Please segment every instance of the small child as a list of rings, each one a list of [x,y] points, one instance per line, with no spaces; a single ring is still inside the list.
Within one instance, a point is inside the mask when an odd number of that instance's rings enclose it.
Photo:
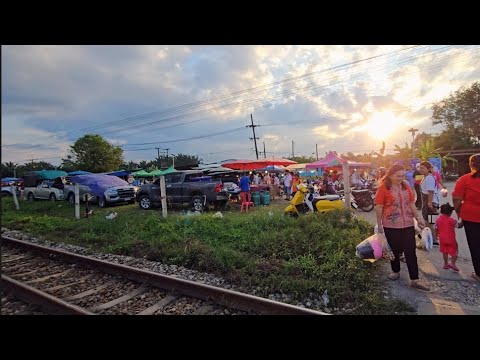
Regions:
[[[455,228],[461,227],[456,220],[452,219],[451,215],[454,209],[449,203],[441,205],[440,210],[441,214],[436,221],[435,226],[437,237],[440,243],[440,251],[443,255],[444,261],[443,269],[451,269],[458,272],[459,268],[455,265],[457,257],[458,246],[455,234]],[[448,262],[448,255],[452,256],[450,264]]]

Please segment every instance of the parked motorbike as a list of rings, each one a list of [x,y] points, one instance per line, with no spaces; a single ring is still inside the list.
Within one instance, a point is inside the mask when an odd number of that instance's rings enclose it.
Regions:
[[[284,212],[286,215],[297,216],[301,213],[306,213],[310,211],[315,212],[325,212],[343,208],[343,203],[340,196],[336,195],[329,195],[321,196],[315,192],[313,187],[309,188],[304,184],[297,185],[298,190],[292,199],[290,204],[285,208]]]
[[[354,196],[350,196],[350,200],[351,206],[353,209],[358,210],[359,207],[355,200]],[[345,201],[345,195],[344,190],[339,190],[338,192],[337,190],[337,195],[341,197],[340,198],[344,203]]]
[[[356,184],[355,188],[350,191],[355,201],[358,206],[362,211],[369,212],[374,209],[374,201],[376,190],[374,187],[374,183],[366,180],[362,180],[360,184]]]

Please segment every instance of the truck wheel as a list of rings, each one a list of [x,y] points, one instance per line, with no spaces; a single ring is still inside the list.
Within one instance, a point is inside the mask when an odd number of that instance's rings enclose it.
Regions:
[[[68,202],[73,205],[75,204],[75,197],[73,193],[70,193],[68,196]]]
[[[1,194],[1,196],[7,196],[11,195],[11,193],[6,191],[2,191]]]
[[[226,210],[227,204],[226,200],[221,202],[216,202],[214,205],[214,210]]]
[[[203,204],[204,200],[203,196],[201,196],[197,195],[192,198],[192,206],[194,211],[197,211],[202,212],[204,208]]]
[[[152,205],[150,199],[148,195],[141,195],[139,199],[139,207],[144,210],[146,210],[150,209]]]
[[[53,194],[50,194],[49,199],[50,201],[55,202],[56,201],[56,197],[55,194],[51,193]]]
[[[102,196],[97,198],[99,207],[104,208],[105,208],[107,204],[106,201],[105,197]]]
[[[32,195],[34,194],[30,192],[28,195],[27,199],[29,200],[27,201],[34,201],[35,199],[34,195]]]

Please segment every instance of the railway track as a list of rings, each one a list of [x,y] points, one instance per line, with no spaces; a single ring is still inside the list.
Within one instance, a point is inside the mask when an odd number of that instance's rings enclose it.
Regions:
[[[33,306],[37,313],[89,315],[99,314],[106,315],[227,315],[232,314],[251,315],[328,315],[321,312],[230,290],[194,282],[124,265],[110,262],[43,246],[25,241],[2,236],[2,268],[1,283],[3,292]]]

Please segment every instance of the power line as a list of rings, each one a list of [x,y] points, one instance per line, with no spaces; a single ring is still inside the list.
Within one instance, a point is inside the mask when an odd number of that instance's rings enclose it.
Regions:
[[[129,126],[129,127],[123,129],[119,129],[110,131],[111,132],[115,132],[125,130],[132,127],[133,126]],[[152,123],[156,123],[160,121],[167,121],[172,119],[171,117],[170,119],[166,119],[158,120]],[[183,125],[181,124],[178,124],[170,126],[169,127],[173,127]],[[190,114],[185,114],[187,115],[183,115],[175,117],[175,118],[187,116]],[[231,105],[235,105],[234,106],[240,105],[239,103],[235,103]],[[153,124],[151,123],[147,124],[143,124],[142,126],[147,126],[145,125]],[[137,123],[135,126],[135,127],[139,127]],[[440,49],[436,49],[435,51],[442,50]],[[281,96],[284,96],[284,94],[281,94]],[[225,105],[221,107],[225,107]],[[425,54],[424,52],[423,56]],[[169,128],[168,127],[164,127],[167,128]],[[334,84],[329,84],[332,85]],[[228,107],[230,107],[229,105]],[[195,120],[194,122],[196,122]],[[108,131],[107,133],[109,133]]]
[[[249,103],[258,103],[259,99],[243,100],[239,102],[228,104],[223,105],[216,108],[210,109],[206,109],[196,112],[199,113],[206,111],[223,110],[229,108],[236,107],[241,105],[245,105]],[[297,93],[299,92],[303,92],[307,90],[315,90],[317,89],[335,85],[342,82],[347,81],[345,80],[334,83],[324,86],[324,85],[314,88],[310,85],[303,88],[297,89]],[[135,125],[122,129],[117,129],[110,132],[116,132],[124,130],[128,130],[128,129],[133,127],[137,128],[155,123],[159,121],[155,121],[148,124],[139,125]],[[276,98],[281,97],[288,95],[293,94],[293,90],[287,91],[283,90],[281,94],[275,96]],[[187,116],[195,114],[191,113],[189,114],[185,114],[177,116],[167,119],[162,119],[162,121],[170,120],[176,118],[181,118]],[[186,123],[176,124],[168,127],[172,127],[179,126]],[[266,99],[263,96],[260,100],[261,101]],[[346,80],[353,80],[351,78]],[[194,121],[200,121],[202,119]],[[442,66],[443,64],[438,65]],[[271,98],[267,100],[271,100]]]
[[[421,46],[418,45],[381,54],[363,59],[340,65],[335,66],[325,69],[278,81],[234,92],[215,98],[215,102],[231,97],[234,95],[236,96],[254,90],[256,90],[298,80],[316,74],[327,72],[339,68],[351,66],[374,59],[419,47]],[[203,100],[185,104],[161,111],[151,112],[146,114],[131,116],[121,120],[113,121],[97,126],[63,132],[44,137],[44,139],[49,140],[53,136],[62,136],[73,133],[78,132],[88,131],[117,124],[135,120],[144,120],[145,118],[167,114],[170,112],[195,106],[202,105],[213,101],[210,98]],[[1,146],[8,146],[19,145],[19,143],[3,145]]]
[[[170,143],[180,142],[185,141],[198,139],[211,137],[213,136],[222,135],[230,132],[234,132],[245,129],[243,128],[245,127],[241,127],[237,128],[231,129],[224,131],[210,134],[197,136],[193,137],[180,139],[164,141],[148,142],[144,143],[130,144],[128,145],[149,145],[153,144]]]
[[[242,102],[238,103],[223,105],[217,108],[215,108],[212,110],[219,109],[234,106],[243,105],[249,102],[255,101],[257,99],[252,99],[248,101],[243,100]],[[307,87],[301,88],[296,91],[312,90],[312,86],[308,85]],[[163,119],[155,121],[154,123],[156,123],[160,121],[168,121],[172,119],[173,118],[168,118],[170,119]],[[283,92],[279,96],[284,96],[288,93],[284,90],[281,91]],[[177,116],[174,118],[184,117],[189,115],[191,114],[185,114],[183,115]],[[110,131],[110,132],[126,130],[129,128],[127,127],[128,128],[117,130],[119,129],[115,130]],[[174,124],[176,125],[167,126],[170,127],[179,126],[183,124]],[[333,84],[329,84],[328,86],[332,86],[336,84],[334,82]],[[136,127],[140,127],[136,124],[129,127],[135,126]],[[136,119],[140,119],[140,115],[136,117],[138,118]],[[292,79],[286,79],[288,80],[284,80],[282,81],[287,81]],[[435,51],[442,50],[440,49],[436,49]],[[200,120],[196,120],[192,122],[195,122]],[[129,119],[134,118],[133,116]],[[126,144],[129,145],[134,145],[132,144]],[[207,110],[202,110],[205,111],[209,111]],[[324,87],[326,86],[322,86],[320,87]],[[3,146],[7,146],[9,145],[5,145]],[[307,75],[309,74],[304,74]],[[280,82],[275,82],[278,83]],[[154,142],[157,143],[159,142]]]

